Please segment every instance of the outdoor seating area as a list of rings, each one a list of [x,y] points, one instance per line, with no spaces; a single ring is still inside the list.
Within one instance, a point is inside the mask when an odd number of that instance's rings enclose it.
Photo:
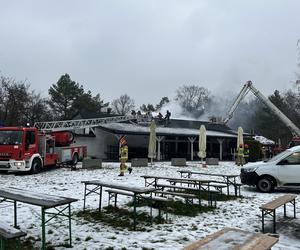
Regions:
[[[38,238],[38,233],[33,234],[24,224],[24,220],[21,224],[18,219],[23,219],[19,212],[21,203],[24,210],[26,204],[39,208],[39,220],[41,235],[40,249],[47,249],[47,237],[53,238],[51,231],[54,224],[58,223],[62,229],[56,237],[58,242],[63,242],[77,250],[82,241],[78,244],[78,233],[76,228],[86,224],[86,229],[90,234],[90,229],[97,225],[101,227],[100,234],[109,229],[119,232],[118,226],[114,229],[113,225],[101,220],[103,214],[109,218],[118,218],[120,225],[124,219],[130,221],[123,230],[137,233],[146,229],[150,231],[156,228],[167,228],[174,225],[179,232],[180,225],[184,223],[192,223],[200,233],[204,224],[210,227],[218,226],[218,230],[214,229],[212,233],[205,237],[199,237],[191,243],[181,242],[176,249],[183,248],[188,250],[199,249],[206,249],[217,244],[237,245],[242,249],[256,249],[249,246],[264,246],[258,249],[270,249],[279,239],[259,233],[253,233],[255,228],[242,227],[237,220],[234,228],[227,228],[219,230],[217,218],[222,221],[223,226],[226,220],[235,220],[235,218],[241,218],[247,209],[231,206],[246,198],[243,207],[252,202],[246,199],[250,192],[240,186],[238,175],[233,173],[224,174],[216,168],[195,170],[199,167],[190,167],[184,170],[172,168],[162,172],[166,167],[148,166],[146,171],[142,168],[135,168],[133,173],[124,177],[112,177],[109,181],[107,173],[117,176],[116,168],[108,168],[104,165],[102,169],[87,170],[79,168],[75,171],[65,170],[63,174],[74,180],[75,184],[64,187],[66,195],[75,198],[68,198],[57,194],[55,183],[51,193],[34,191],[16,188],[6,187],[0,188],[1,205],[8,202],[13,205],[5,212],[12,215],[11,225],[9,220],[0,224],[1,249],[5,249],[7,241],[14,240],[16,245],[21,238],[20,245],[21,247],[26,237]],[[286,216],[286,204],[291,203],[294,207],[294,217],[296,213],[296,203],[297,195],[283,195],[266,204],[253,204],[258,208],[244,217],[258,227],[262,219],[262,232],[264,232],[265,215],[272,215],[274,220],[274,233],[275,231],[275,211],[279,206],[284,206],[284,216]],[[181,209],[197,211],[186,218],[185,212],[181,214],[174,213],[174,207],[179,205]],[[55,175],[55,171],[60,172],[64,170],[58,169],[53,172],[54,178],[49,182],[56,183],[52,180],[60,179],[59,174]],[[226,210],[233,214],[231,218],[223,214]],[[90,214],[94,214],[96,218],[91,220],[87,219]],[[56,219],[60,217],[67,219],[66,223]],[[256,219],[259,214],[259,208],[262,212],[261,217]],[[79,190],[72,195],[72,190]],[[141,214],[147,215],[147,222],[145,218]],[[117,213],[124,213],[118,217]],[[92,243],[85,242],[86,246]],[[69,234],[64,233],[65,229]],[[8,179],[11,175],[6,175]],[[73,208],[71,213],[71,203]],[[100,178],[104,174],[104,178]]]

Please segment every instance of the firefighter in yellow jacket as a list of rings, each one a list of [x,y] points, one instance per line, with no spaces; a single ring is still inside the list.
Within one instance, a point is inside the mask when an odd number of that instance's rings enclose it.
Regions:
[[[119,145],[120,149],[119,151],[120,161],[120,172],[119,176],[124,176],[124,174],[127,168],[126,163],[128,159],[128,148],[126,139],[122,136],[119,141]],[[128,169],[129,173],[131,173],[132,169],[130,166]]]
[[[248,163],[249,161],[249,156],[250,152],[248,144],[245,144],[244,147],[244,155],[245,163]]]
[[[239,166],[243,166],[244,164],[244,160],[245,162],[244,157],[244,148],[242,144],[240,144],[238,149],[237,150],[237,160],[236,164]]]

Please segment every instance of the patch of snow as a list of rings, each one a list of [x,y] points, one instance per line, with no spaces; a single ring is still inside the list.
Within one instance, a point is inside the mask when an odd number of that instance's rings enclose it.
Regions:
[[[254,136],[253,138],[257,141],[264,145],[274,145],[275,143],[274,141],[267,138],[263,136]]]
[[[116,250],[124,248],[128,250],[135,249],[152,249],[172,250],[180,249],[189,244],[226,227],[231,227],[253,232],[261,232],[261,212],[259,207],[277,197],[287,193],[286,191],[277,191],[270,194],[258,193],[255,188],[244,186],[240,190],[244,198],[221,202],[217,202],[217,209],[211,212],[203,213],[193,217],[173,215],[169,214],[172,223],[160,224],[154,224],[147,227],[145,232],[124,229],[120,230],[98,222],[89,222],[74,215],[72,222],[73,250],[87,249],[91,250],[112,247]],[[75,198],[80,200],[71,204],[73,214],[83,210],[83,203],[84,185],[80,181],[87,180],[98,180],[125,185],[129,185],[144,188],[144,179],[140,175],[158,175],[172,177],[180,177],[179,168],[171,166],[170,162],[155,162],[154,166],[134,168],[130,176],[127,172],[124,177],[119,177],[119,163],[111,163],[103,162],[103,169],[97,169],[91,170],[79,169],[75,171],[65,168],[54,169],[35,175],[20,175],[6,174],[0,175],[0,186],[4,188],[15,187],[25,190],[30,190],[49,194]],[[278,250],[283,249],[300,249],[300,221],[299,217],[300,206],[299,199],[296,199],[297,219],[283,220],[283,208],[277,210],[277,232],[280,236],[279,241],[272,249]],[[41,220],[40,207],[18,203],[18,224],[22,230],[27,232],[27,237],[33,237],[37,239],[41,237]],[[46,239],[54,245],[55,249],[65,249],[62,245],[68,237],[68,222],[55,219],[46,228]],[[241,169],[232,162],[222,162],[218,165],[202,168],[200,162],[187,162],[186,170],[197,171],[201,170],[210,173],[239,174]],[[13,223],[13,205],[9,203],[0,203],[1,221],[9,224]],[[87,197],[87,209],[98,210],[98,195]],[[120,195],[118,199],[118,207],[124,207],[133,198]],[[287,205],[287,216],[293,217],[293,207]],[[102,204],[106,205],[108,201],[108,194],[104,191]],[[137,210],[149,213],[149,208],[140,206]],[[266,220],[266,230],[271,230],[271,220]],[[38,241],[34,244],[38,249],[42,242]],[[47,233],[51,228],[52,234]],[[230,193],[234,193],[233,187]],[[201,178],[199,175],[194,178]],[[156,209],[152,210],[157,214]]]

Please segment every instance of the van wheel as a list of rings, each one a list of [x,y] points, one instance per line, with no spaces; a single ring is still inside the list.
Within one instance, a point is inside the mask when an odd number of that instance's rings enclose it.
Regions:
[[[75,153],[72,158],[72,164],[75,165],[78,163],[79,157],[77,153]]]
[[[259,180],[256,185],[258,190],[261,192],[266,193],[272,192],[274,189],[274,185],[271,179],[266,177],[264,177],[260,179]]]
[[[33,174],[36,174],[40,172],[42,168],[42,165],[40,160],[38,159],[34,159],[32,163],[31,170],[29,171]]]

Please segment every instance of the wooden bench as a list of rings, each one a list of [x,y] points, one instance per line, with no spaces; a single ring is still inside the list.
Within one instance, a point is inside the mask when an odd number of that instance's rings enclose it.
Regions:
[[[141,198],[150,201],[154,202],[158,202],[159,217],[161,217],[161,211],[162,207],[165,207],[166,203],[174,200],[169,198],[163,197],[149,196],[145,195],[141,195],[137,198]],[[115,208],[117,204],[117,198],[118,194],[124,195],[127,196],[132,197],[135,195],[131,192],[123,191],[124,190],[111,189],[107,189],[109,190],[104,190],[109,193],[108,205],[110,205],[110,200],[113,199],[114,199],[114,204]],[[166,221],[168,217],[167,213],[166,212]]]
[[[202,183],[201,186],[209,187],[213,187],[214,188],[222,194],[222,189],[227,187],[227,185],[226,184],[222,184],[223,182],[222,183],[217,181],[214,181],[209,183]],[[167,180],[171,183],[176,183],[189,184],[190,187],[191,183],[188,179],[186,181],[182,180],[179,181]],[[194,185],[195,187],[195,184]]]
[[[222,189],[226,187],[228,188],[228,183],[227,183],[223,181],[221,181],[213,180],[211,184],[210,182],[210,186],[214,187],[215,188],[221,192],[222,194]],[[234,187],[236,191],[234,192],[236,192],[236,196],[241,196],[241,186],[244,184],[239,183],[235,183],[231,185],[235,186]],[[203,185],[205,185],[204,183]]]
[[[20,249],[20,237],[26,236],[28,234],[24,232],[5,223],[1,222],[0,223],[0,249],[3,250],[5,249],[5,241],[14,239],[18,239],[18,249]]]
[[[167,191],[156,191],[154,193],[156,194],[160,194],[162,198],[163,197],[165,196],[163,195],[172,196],[176,196],[181,197],[185,199],[185,203],[188,204],[193,204],[193,199],[198,199],[198,197],[196,195],[192,194],[183,193]]]
[[[108,205],[110,205],[110,200],[114,198],[115,200],[115,205],[116,207],[117,199],[117,195],[119,194],[127,196],[131,196],[131,198],[134,194],[130,192],[128,192],[121,190],[111,189],[107,189],[109,190],[104,190],[109,193]],[[172,199],[168,199],[163,197],[159,197],[153,196],[151,197],[146,195],[142,195],[139,197],[146,199],[154,201],[163,202],[172,201]]]
[[[172,185],[164,184],[157,184],[157,188],[161,188],[163,192],[165,188],[169,188],[175,190],[172,192],[176,192],[176,189],[184,190],[197,191],[199,192],[199,189],[197,188],[185,186]],[[209,206],[213,206],[213,202],[214,203],[214,207],[216,207],[216,201],[215,194],[216,194],[220,193],[218,191],[210,190],[205,190],[206,193],[208,193],[208,202]],[[201,205],[200,197],[196,197],[199,199],[199,205]]]
[[[189,245],[183,248],[183,250],[204,250],[213,249],[211,250],[220,249],[227,249],[250,250],[268,250],[277,243],[279,239],[271,236],[259,233],[254,233],[234,228],[225,228],[210,235],[209,235],[202,239],[192,243]]]
[[[260,208],[262,211],[262,231],[264,234],[264,219],[265,215],[271,215],[273,218],[273,233],[276,233],[276,209],[283,205],[284,207],[284,217],[288,217],[286,215],[286,205],[287,203],[291,203],[294,207],[294,218],[296,218],[296,205],[295,200],[297,196],[298,195],[287,194],[289,195],[284,195],[277,198],[261,206]]]

